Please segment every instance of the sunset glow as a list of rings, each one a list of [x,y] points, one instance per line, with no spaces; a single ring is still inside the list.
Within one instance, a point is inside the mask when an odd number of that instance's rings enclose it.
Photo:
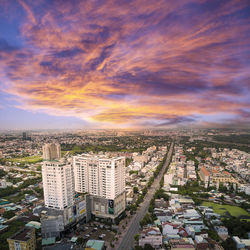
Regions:
[[[234,125],[246,125],[250,120],[250,4],[248,0],[227,0],[143,1],[64,1],[0,0],[1,11],[0,16],[0,103],[1,129],[11,128],[11,124],[16,122],[15,126],[33,128],[53,128],[55,124],[61,123],[61,127],[71,127],[73,122],[79,127],[165,127],[181,125],[209,126]],[[41,120],[40,126],[34,123]]]

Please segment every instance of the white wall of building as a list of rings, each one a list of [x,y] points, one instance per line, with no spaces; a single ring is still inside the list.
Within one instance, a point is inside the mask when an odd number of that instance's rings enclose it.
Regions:
[[[44,194],[44,198],[45,206],[48,207],[58,209],[63,209],[73,204],[74,188],[73,170],[72,165],[67,163],[54,161],[43,161],[42,172],[43,186]]]
[[[120,194],[125,191],[125,157],[109,158],[103,158],[96,156],[86,154],[79,156],[73,156],[73,163],[75,182],[75,191],[82,193],[87,192],[92,195],[99,196],[109,199],[114,199]]]

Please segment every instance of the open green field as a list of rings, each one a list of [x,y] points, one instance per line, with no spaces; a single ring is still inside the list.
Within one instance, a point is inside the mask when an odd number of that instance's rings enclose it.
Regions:
[[[13,162],[15,162],[27,164],[33,164],[39,162],[43,161],[41,160],[43,159],[39,156],[26,156],[28,157],[12,158],[8,159],[8,161]]]
[[[226,212],[229,212],[231,216],[239,217],[240,216],[249,216],[250,219],[250,213],[249,213],[245,210],[239,207],[230,205],[222,205],[211,202],[202,202],[202,206],[214,207],[213,208],[215,213],[217,213],[221,215],[225,215]]]

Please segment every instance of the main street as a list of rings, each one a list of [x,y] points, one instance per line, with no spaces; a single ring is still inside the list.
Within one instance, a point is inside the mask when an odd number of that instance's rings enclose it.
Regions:
[[[129,250],[133,248],[134,242],[134,235],[136,235],[139,231],[140,226],[140,222],[147,212],[150,202],[150,201],[153,197],[154,193],[160,188],[160,181],[171,159],[171,157],[173,150],[174,143],[172,141],[169,151],[164,165],[158,175],[155,179],[144,198],[144,200],[140,205],[138,208],[136,213],[130,221],[128,225],[124,230],[121,235],[121,243],[119,239],[117,246],[116,244],[115,249],[124,250]]]

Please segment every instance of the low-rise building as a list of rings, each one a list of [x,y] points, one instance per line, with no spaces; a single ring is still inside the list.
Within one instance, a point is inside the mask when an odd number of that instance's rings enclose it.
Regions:
[[[218,235],[223,238],[226,237],[228,237],[228,229],[226,227],[222,226],[216,226],[214,227]]]
[[[36,248],[36,243],[35,228],[29,227],[24,227],[24,228],[20,230],[12,236],[11,237],[7,239],[9,245],[9,249],[12,250],[20,250],[24,249],[35,250]]]
[[[105,242],[100,240],[88,240],[86,244],[85,250],[104,250],[105,248]]]
[[[235,241],[237,249],[245,250],[246,249],[250,249],[250,239],[241,239],[237,236],[234,236],[233,239]]]
[[[139,240],[139,246],[144,247],[146,243],[147,244],[150,244],[153,248],[157,249],[161,248],[162,244],[163,236],[162,236],[160,231],[159,228],[155,227],[151,227],[144,230],[141,234]]]

